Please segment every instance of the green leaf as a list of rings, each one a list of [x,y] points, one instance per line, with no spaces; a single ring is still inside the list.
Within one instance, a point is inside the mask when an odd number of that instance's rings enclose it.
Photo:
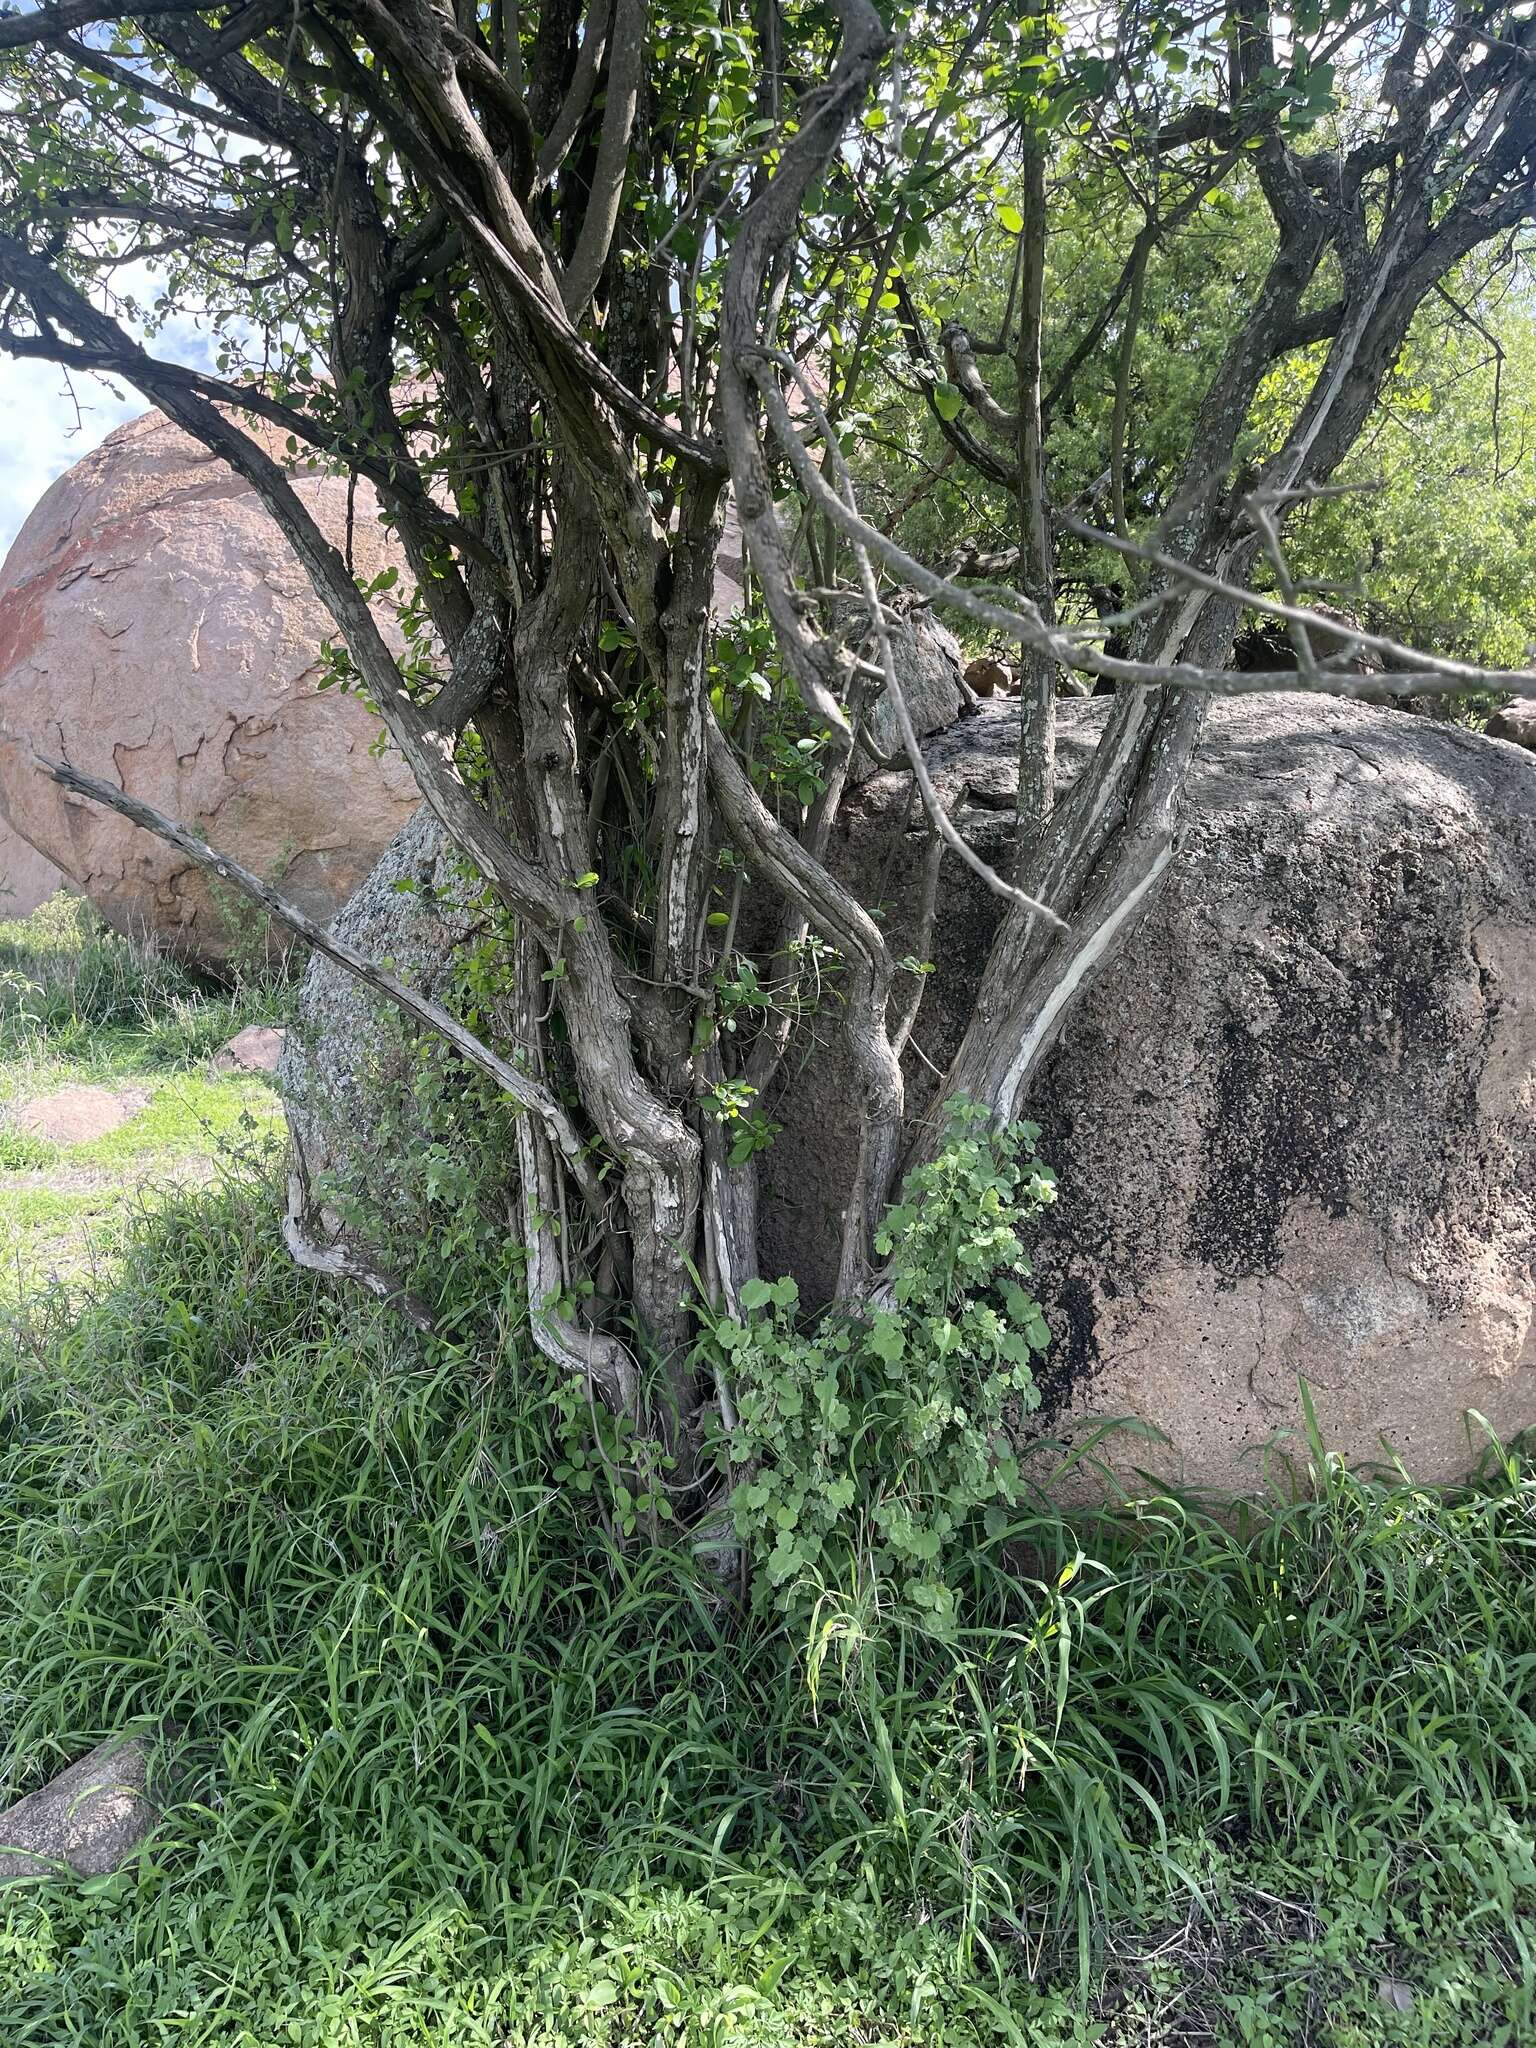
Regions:
[[[1018,208],[1010,204],[1005,204],[998,209],[997,218],[1001,226],[1010,234],[1017,235],[1023,233],[1024,219]]]
[[[872,1320],[868,1338],[869,1349],[885,1364],[896,1363],[906,1350],[906,1338],[901,1318],[889,1312],[878,1312]]]

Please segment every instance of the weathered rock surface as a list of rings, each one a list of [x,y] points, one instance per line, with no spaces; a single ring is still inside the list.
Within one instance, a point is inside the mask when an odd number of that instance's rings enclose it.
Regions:
[[[24,1880],[73,1874],[81,1878],[105,1877],[120,1868],[149,1835],[161,1815],[148,1783],[152,1745],[138,1737],[104,1742],[45,1786],[0,1813],[0,1888]]]
[[[414,1032],[387,1003],[325,957],[314,955],[308,965],[278,1063],[279,1084],[297,1157],[321,1204],[315,1228],[333,1238],[347,1231],[376,1258],[399,1265],[403,1253],[399,1233],[412,1227],[421,1200],[422,1146],[410,1157],[408,1141],[421,1136]],[[372,959],[388,959],[401,977],[428,996],[443,997],[472,919],[466,884],[434,815],[423,805],[333,921],[332,931]]]
[[[210,1064],[215,1073],[254,1072],[274,1073],[279,1066],[285,1035],[281,1027],[251,1024],[234,1035],[215,1053]]]
[[[1536,1420],[1536,763],[1467,732],[1394,713],[1298,696],[1218,704],[1189,792],[1188,847],[1166,886],[1044,1070],[1031,1107],[1062,1190],[1036,1265],[1056,1338],[1044,1424],[1071,1432],[1087,1414],[1145,1417],[1172,1439],[1168,1450],[1125,1442],[1120,1457],[1193,1484],[1238,1489],[1261,1482],[1261,1445],[1299,1421],[1296,1376],[1310,1380],[1327,1440],[1354,1459],[1382,1458],[1385,1437],[1421,1478],[1449,1477],[1472,1463],[1463,1411],[1476,1408],[1504,1433]],[[786,1129],[767,1156],[770,1252],[816,1288],[827,1287],[852,1150],[849,1078],[835,1033],[826,1025],[816,1056],[795,1066],[777,1115]],[[998,912],[978,882],[947,868],[948,893],[917,1042],[942,1066],[960,1033]],[[869,782],[847,806],[839,862],[860,883],[889,872],[887,928],[899,953],[912,926],[917,840],[886,870],[906,803],[901,778]],[[1017,709],[989,705],[927,750],[940,790],[1014,788]],[[1063,770],[1080,767],[1106,707],[1063,704]],[[1007,815],[962,813],[975,843],[1002,852]],[[911,1068],[914,1103],[931,1083]]]
[[[1218,705],[1189,790],[1189,840],[1178,869],[1044,1071],[1032,1108],[1062,1191],[1037,1257],[1038,1285],[1055,1331],[1042,1426],[1080,1438],[1090,1416],[1139,1416],[1167,1434],[1169,1449],[1122,1439],[1121,1460],[1191,1484],[1250,1491],[1263,1482],[1263,1445],[1298,1422],[1296,1375],[1309,1378],[1330,1444],[1356,1459],[1380,1458],[1385,1437],[1423,1479],[1452,1476],[1474,1460],[1462,1416],[1475,1408],[1506,1434],[1536,1419],[1536,762],[1461,730],[1340,701],[1299,696]],[[400,1179],[398,1129],[409,1108],[408,1065],[395,1068],[393,1125],[352,1076],[389,1073],[398,1031],[332,968],[312,965],[282,1069],[293,1125],[320,1171],[361,1161],[361,1179],[377,1188]],[[829,1290],[854,1151],[854,1089],[834,1016],[805,1026],[774,1114],[785,1128],[765,1157],[766,1256],[814,1295]],[[455,923],[394,883],[441,881],[436,826],[418,819],[343,915],[355,943],[390,954],[430,989],[447,976]],[[922,840],[908,812],[906,776],[875,775],[848,800],[834,858],[847,877],[881,898],[897,957],[912,944]],[[997,901],[952,861],[917,1044],[942,1067],[961,1031],[998,915]],[[924,749],[941,792],[1004,795],[1015,787],[1018,707],[996,699]],[[1061,705],[1063,775],[1085,760],[1108,706],[1082,700]],[[1011,819],[977,802],[958,814],[974,844],[1001,857]],[[915,1057],[908,1068],[914,1110],[934,1083]]]
[[[1490,716],[1487,726],[1488,735],[1536,752],[1536,696],[1514,699]]]
[[[964,670],[965,681],[978,696],[985,698],[1010,694],[1014,681],[1012,669],[994,656],[984,655],[971,660]]]
[[[0,921],[24,918],[68,884],[61,870],[39,853],[0,818]]]
[[[153,934],[185,959],[216,966],[253,937],[247,912],[227,910],[183,856],[102,808],[65,795],[30,765],[34,748],[115,782],[198,831],[323,919],[354,889],[419,802],[414,782],[399,756],[370,752],[379,725],[358,698],[318,690],[320,646],[335,630],[283,536],[245,483],[156,412],[127,423],[52,485],[21,530],[0,573],[0,810],[16,832],[78,884],[114,926]],[[394,561],[370,487],[359,482],[352,509],[352,561],[365,579]],[[330,540],[346,545],[349,495],[345,478],[300,472],[295,488]],[[380,621],[398,645],[395,621],[381,600]]]
[[[907,629],[894,633],[892,649],[898,682],[916,735],[922,740],[952,725],[961,710],[962,651],[948,628],[925,612],[916,612],[906,623]],[[883,759],[902,754],[903,742],[897,712],[883,692],[874,702],[867,719],[867,730],[874,749]],[[862,746],[855,753],[850,779],[859,780],[875,772],[878,764]]]

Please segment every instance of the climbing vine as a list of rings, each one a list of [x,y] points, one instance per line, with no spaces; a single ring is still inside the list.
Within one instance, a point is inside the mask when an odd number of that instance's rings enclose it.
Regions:
[[[792,1615],[806,1614],[829,1584],[872,1580],[941,1627],[951,1624],[968,1523],[979,1512],[1006,1510],[1019,1496],[1018,1422],[1040,1404],[1032,1362],[1050,1343],[1046,1318],[1025,1285],[1031,1271],[1022,1232],[1056,1196],[1053,1175],[1037,1158],[1038,1127],[1024,1122],[992,1130],[979,1107],[956,1102],[941,1151],[909,1174],[876,1242],[888,1266],[876,1303],[863,1315],[834,1309],[805,1324],[794,1280],[752,1280],[743,1291],[744,1320],[718,1320],[710,1333],[736,1389],[737,1417],[719,1455],[735,1479],[732,1501],[737,1536],[761,1568],[763,1593]]]

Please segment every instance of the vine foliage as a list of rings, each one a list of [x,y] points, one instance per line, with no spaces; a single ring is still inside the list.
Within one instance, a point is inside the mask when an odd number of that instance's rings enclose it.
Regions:
[[[1024,1121],[992,1129],[982,1107],[952,1102],[945,1141],[935,1157],[910,1171],[876,1241],[888,1263],[886,1301],[861,1317],[836,1309],[802,1324],[795,1281],[754,1279],[743,1292],[744,1316],[715,1322],[710,1341],[726,1359],[737,1391],[738,1420],[720,1454],[736,1480],[731,1498],[737,1536],[763,1567],[758,1582],[785,1611],[801,1617],[832,1593],[897,1598],[941,1629],[952,1624],[974,1516],[1004,1516],[1020,1499],[1019,1423],[1040,1405],[1033,1361],[1050,1343],[1044,1314],[1028,1290],[1027,1230],[1055,1198],[1054,1176],[1037,1156],[1038,1127]]]

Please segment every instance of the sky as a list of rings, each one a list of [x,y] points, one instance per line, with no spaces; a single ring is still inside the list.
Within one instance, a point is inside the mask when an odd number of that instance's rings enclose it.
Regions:
[[[143,396],[127,388],[115,394],[100,378],[76,376],[74,399],[62,370],[48,363],[0,356],[0,554],[7,550],[26,517],[53,479],[96,445],[117,425],[147,408]]]
[[[123,422],[150,409],[143,395],[127,383],[64,370],[45,361],[13,359],[0,350],[0,558],[6,553],[25,519],[51,483]],[[213,352],[206,328],[189,315],[174,315],[147,344],[156,356],[212,370]],[[159,289],[159,279],[145,267],[125,266],[119,278],[120,287],[146,304]]]

